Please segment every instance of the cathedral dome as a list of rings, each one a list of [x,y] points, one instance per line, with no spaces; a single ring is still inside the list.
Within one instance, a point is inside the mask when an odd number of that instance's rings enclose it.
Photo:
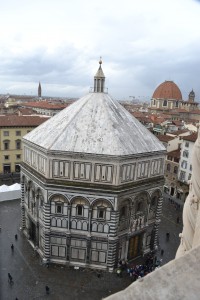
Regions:
[[[163,99],[167,99],[182,100],[182,95],[180,90],[178,86],[172,81],[166,81],[162,83],[156,88],[156,89],[153,94],[152,98]]]

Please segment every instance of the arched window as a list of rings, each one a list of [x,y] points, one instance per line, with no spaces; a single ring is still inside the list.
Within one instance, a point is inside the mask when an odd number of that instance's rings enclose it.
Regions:
[[[155,195],[151,200],[151,208],[154,207],[155,209],[157,202],[157,198]]]
[[[122,218],[126,216],[126,206],[123,206],[120,211],[120,218]]]
[[[167,164],[167,171],[169,171],[170,173],[171,168],[170,164]]]
[[[138,202],[137,205],[136,212],[137,212],[141,211],[142,207],[142,203],[140,202]]]
[[[83,214],[83,205],[77,205],[76,210],[77,216],[82,216]]]
[[[167,101],[166,98],[163,102],[163,106],[167,106]]]
[[[174,174],[177,174],[178,172],[178,167],[176,165],[174,168]]]

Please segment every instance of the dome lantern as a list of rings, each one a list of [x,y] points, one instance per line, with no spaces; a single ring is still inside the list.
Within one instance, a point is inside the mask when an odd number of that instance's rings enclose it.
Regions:
[[[94,92],[98,93],[102,93],[104,92],[105,78],[103,71],[101,67],[102,63],[102,59],[100,56],[99,64],[99,68],[95,76],[94,77]]]

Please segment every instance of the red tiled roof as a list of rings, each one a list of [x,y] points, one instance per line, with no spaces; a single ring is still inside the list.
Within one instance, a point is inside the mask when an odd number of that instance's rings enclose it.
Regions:
[[[179,158],[180,158],[181,151],[179,150],[181,149],[176,149],[178,150],[171,151],[167,153],[167,155],[172,157]]]
[[[183,139],[183,140],[195,142],[197,138],[198,134],[199,133],[192,133],[192,134],[188,136],[184,136]]]
[[[37,126],[48,120],[48,117],[41,116],[23,116],[11,115],[8,115],[4,116],[0,116],[0,127],[17,127],[15,126],[22,127]]]
[[[196,114],[200,115],[200,110],[194,110],[189,112],[191,113],[189,114]]]
[[[20,108],[16,111],[22,114],[23,115],[28,115],[35,114],[37,113],[30,108]]]
[[[182,100],[182,95],[180,90],[178,86],[172,81],[166,81],[162,83],[156,88],[156,89],[153,94],[152,98],[163,99],[169,99]]]
[[[157,138],[162,142],[166,142],[170,141],[174,139],[174,137],[166,135],[158,135]]]
[[[173,123],[173,124],[177,126],[183,126],[185,124],[181,123],[183,122],[179,120],[175,120],[171,122]]]

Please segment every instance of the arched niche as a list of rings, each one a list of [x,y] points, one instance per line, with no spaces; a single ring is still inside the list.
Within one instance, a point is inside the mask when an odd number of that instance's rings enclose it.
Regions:
[[[68,205],[68,201],[63,195],[59,194],[53,194],[49,199],[51,207],[51,214],[62,215],[67,215],[68,211],[67,210]]]
[[[89,201],[83,197],[76,197],[72,199],[71,204],[71,216],[73,217],[84,218],[88,218],[89,213],[89,209],[90,205]]]
[[[105,199],[101,198],[102,199],[98,199],[93,202],[91,207],[92,209],[92,219],[105,220],[110,220],[111,216],[112,206],[110,202]]]

